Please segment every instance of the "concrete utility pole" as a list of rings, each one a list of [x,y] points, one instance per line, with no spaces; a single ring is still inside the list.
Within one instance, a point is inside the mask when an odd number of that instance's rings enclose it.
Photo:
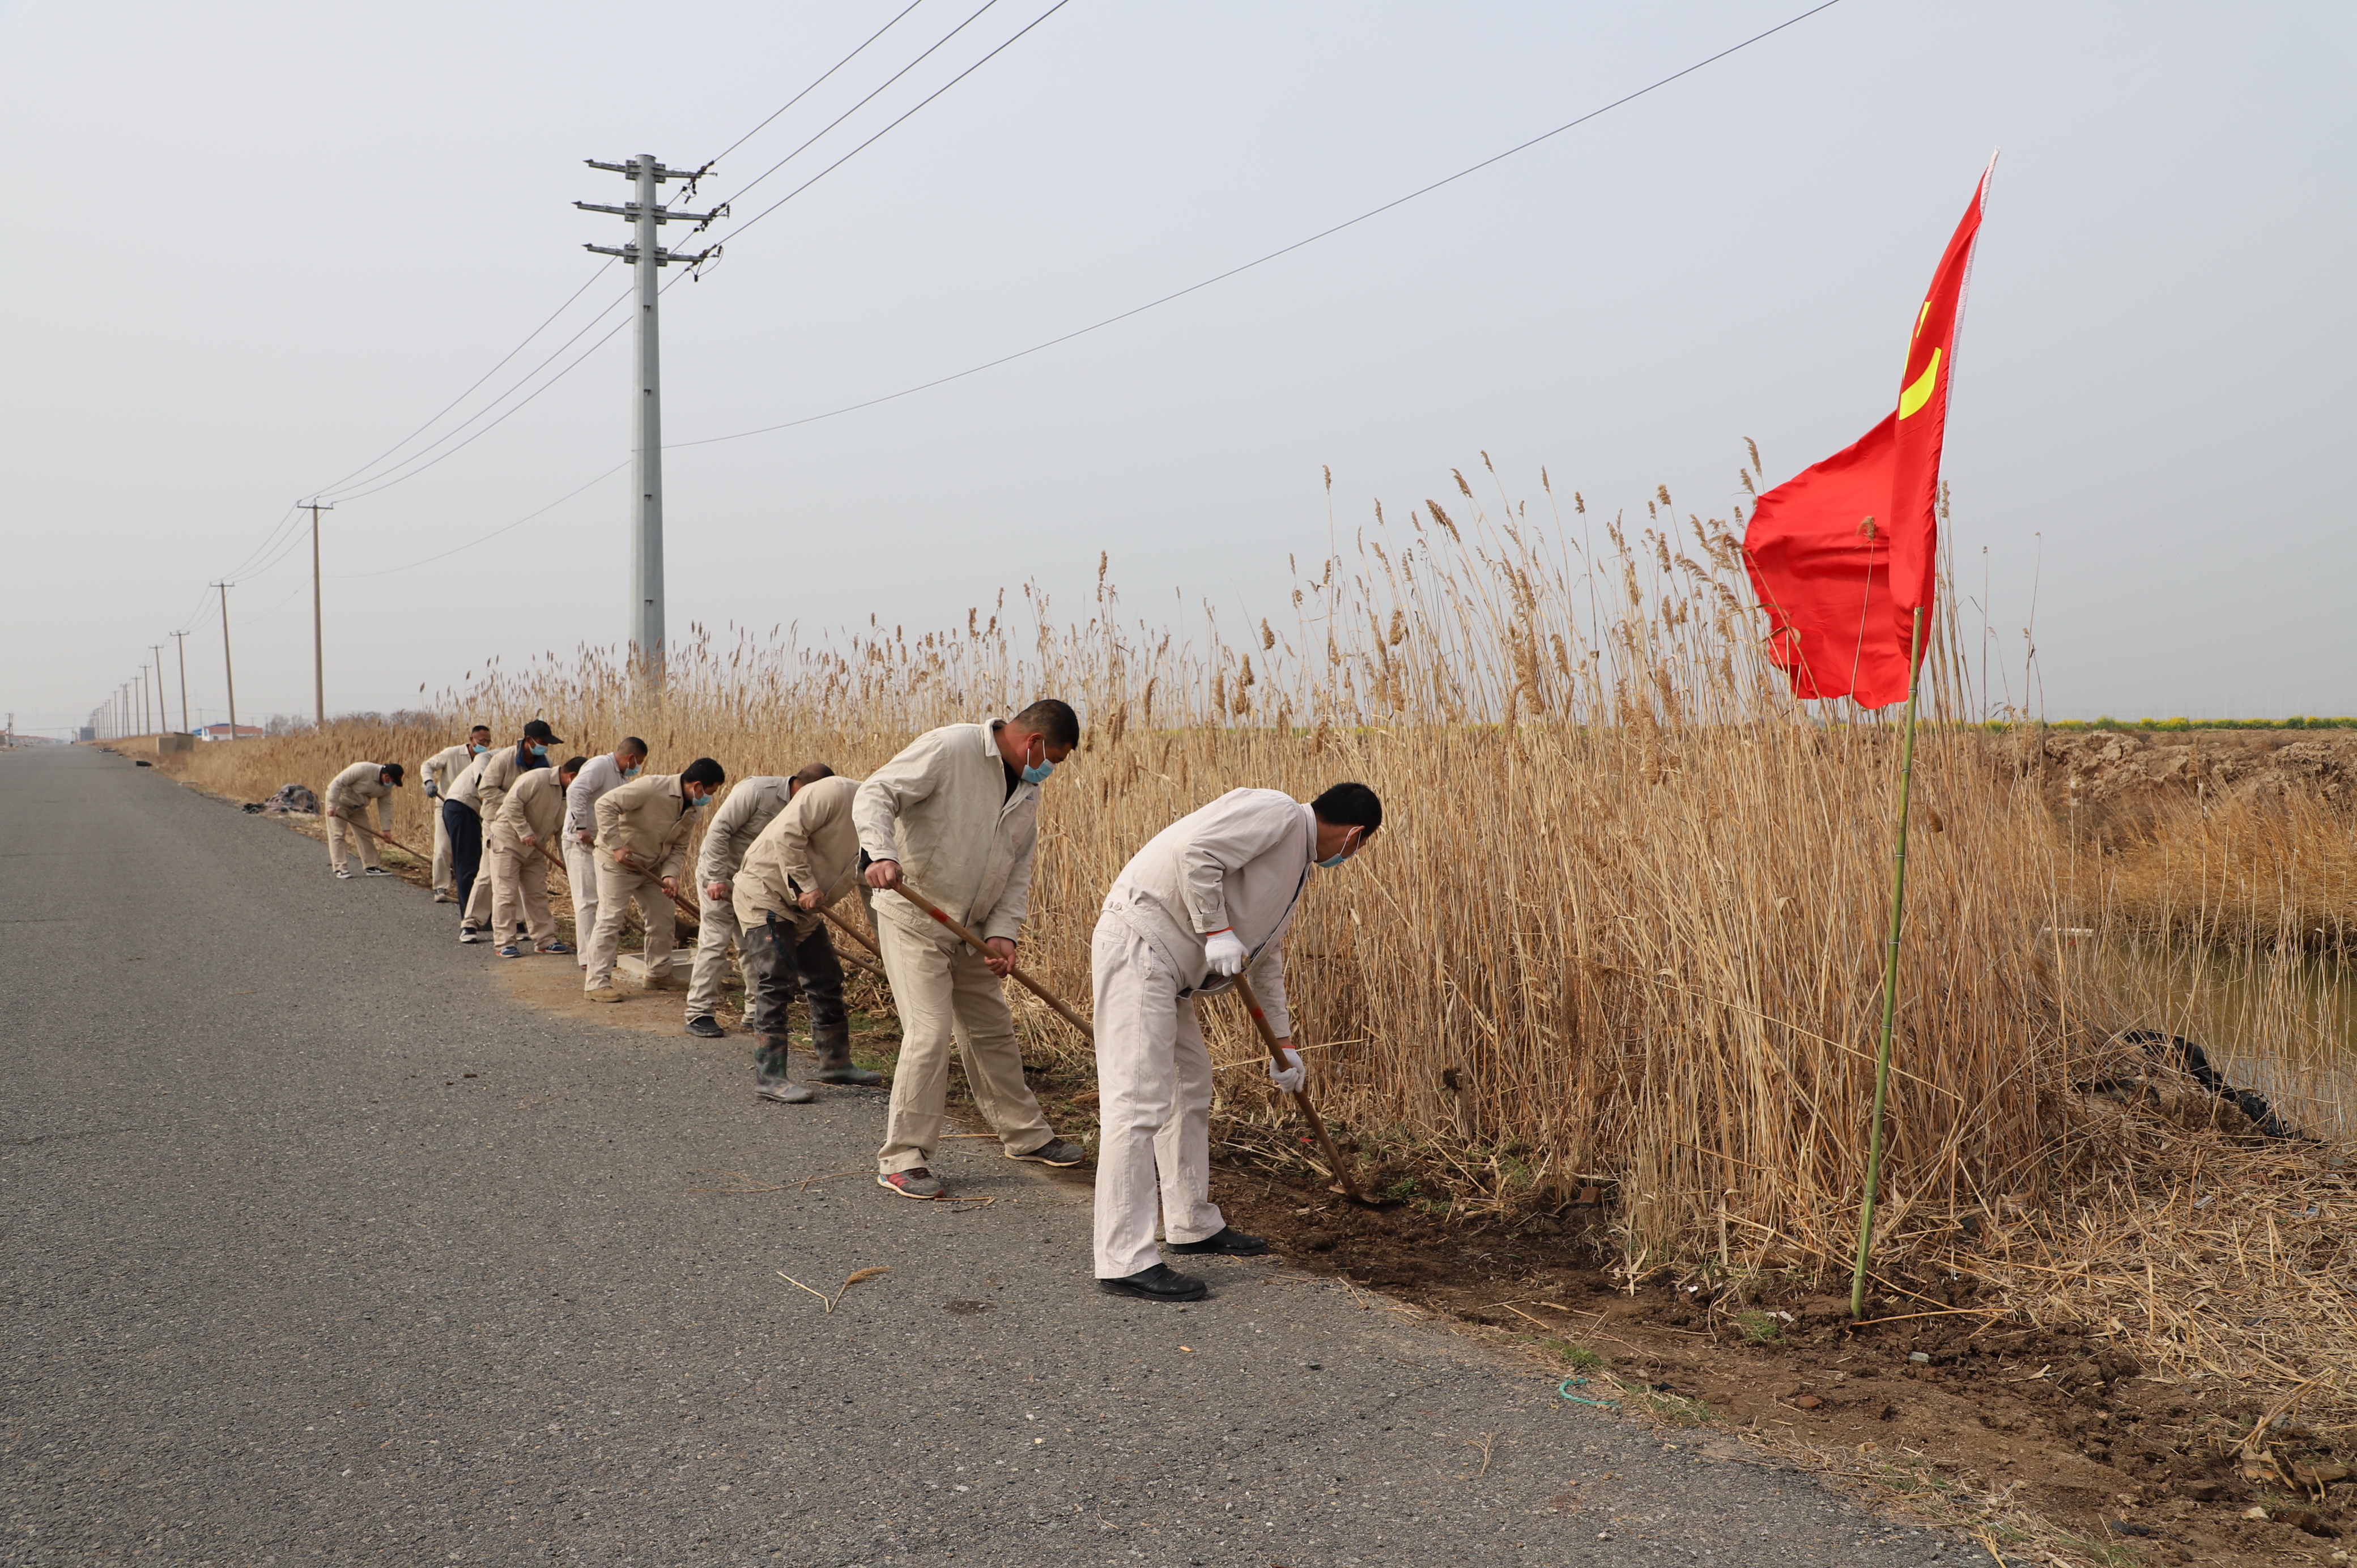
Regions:
[[[232,743],[238,738],[234,703],[233,666],[231,654],[230,625],[226,607],[226,589],[232,585],[218,581],[214,585],[221,591],[221,602],[223,628],[225,678],[227,685],[229,715],[229,738]]]
[[[144,662],[135,679],[136,685],[139,734],[150,733],[148,727],[148,706],[145,666]]]
[[[312,516],[311,541],[314,574],[315,648],[315,723],[321,727],[325,725],[321,585],[318,517],[319,511],[336,509],[331,505],[323,505],[316,501],[309,503],[296,503],[310,510]]]
[[[665,650],[659,381],[658,269],[673,262],[693,265],[718,253],[717,246],[692,254],[673,253],[657,244],[656,228],[674,219],[701,222],[726,214],[725,207],[711,213],[672,212],[658,204],[659,184],[674,178],[693,181],[710,170],[669,170],[651,155],[640,155],[622,164],[584,160],[592,168],[625,175],[634,182],[636,199],[620,207],[576,201],[576,209],[624,217],[634,225],[634,242],[621,247],[585,244],[592,252],[619,257],[637,268],[633,428],[633,573],[630,636],[634,683],[641,695],[659,696],[662,687]]]
[[[171,634],[175,637],[178,651],[180,702],[182,712],[182,734],[192,734],[189,725],[188,698],[186,686],[185,641],[186,631],[176,631]]]
[[[167,705],[163,700],[164,681],[160,657],[161,645],[150,645],[155,657],[155,685],[156,733],[166,733],[169,727]]]

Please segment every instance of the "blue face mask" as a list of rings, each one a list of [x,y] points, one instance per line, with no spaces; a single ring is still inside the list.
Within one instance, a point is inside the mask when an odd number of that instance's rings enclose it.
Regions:
[[[683,794],[683,798],[686,808],[692,810],[700,808],[707,802],[711,798],[708,794],[701,797],[690,797]]]
[[[621,777],[626,779],[636,778],[640,773],[642,765],[634,765],[620,770]]]
[[[544,745],[537,744],[532,744],[529,747],[530,753],[536,757],[545,757],[548,749]]]
[[[488,746],[480,743],[473,743],[469,742],[468,748],[470,755],[481,755],[489,749]]]
[[[1044,747],[1041,763],[1035,767],[1028,764],[1020,770],[1020,779],[1036,786],[1044,783],[1053,773],[1056,764],[1046,757]]]
[[[1316,863],[1320,869],[1332,869],[1338,867],[1350,858],[1361,841],[1354,839],[1344,850],[1330,857]]]

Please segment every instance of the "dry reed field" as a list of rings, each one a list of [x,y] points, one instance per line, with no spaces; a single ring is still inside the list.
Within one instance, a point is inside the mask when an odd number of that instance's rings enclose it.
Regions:
[[[1308,793],[1355,778],[1382,793],[1386,827],[1349,871],[1315,877],[1290,951],[1291,990],[1320,1102],[1361,1142],[1438,1173],[1453,1219],[1501,1223],[1606,1189],[1612,1255],[1631,1283],[1666,1270],[1734,1310],[1775,1290],[1846,1276],[1863,1179],[1896,802],[1897,714],[1803,714],[1766,661],[1734,532],[1655,499],[1642,519],[1605,521],[1545,485],[1531,503],[1457,475],[1445,498],[1337,529],[1338,548],[1253,612],[1202,606],[1170,623],[1128,616],[1101,561],[1093,603],[1067,619],[1037,590],[975,608],[953,628],[697,630],[673,656],[665,701],[635,706],[620,659],[596,648],[473,671],[416,716],[200,749],[174,770],[248,800],[365,757],[413,764],[479,720],[504,737],[543,715],[580,752],[642,735],[660,771],[710,754],[737,778],[823,761],[858,775],[931,725],[1004,714],[1039,694],[1065,696],[1083,714],[1085,745],[1047,787],[1026,962],[1063,994],[1086,1002],[1088,939],[1103,893],[1125,858],[1175,816],[1239,785]],[[2190,1034],[2188,995],[2233,988],[2215,950],[2264,981],[2281,937],[2350,897],[2346,822],[2319,811],[2181,822],[2165,838],[2198,877],[2073,842],[1996,741],[1960,720],[1973,700],[1952,623],[1928,660],[1886,1186],[1876,1257],[1894,1312],[1933,1276],[1961,1276],[2017,1318],[2114,1337],[2148,1366],[2300,1382],[2310,1412],[2357,1412],[2357,1318],[2347,1289],[2343,1027],[2276,994],[2200,1014],[2220,1064],[2258,1076],[2286,1118],[2321,1142],[2262,1146],[2117,1032],[2135,1026]],[[1223,1112],[1243,1124],[1279,1117],[1258,1072],[1222,1073]],[[1243,1065],[1256,1056],[1231,1004],[1209,1006],[1216,1059]],[[1071,1057],[1081,1042],[1017,993],[1032,1050]],[[402,791],[396,837],[425,843],[420,791]],[[2200,887],[2198,919],[2169,900]]]

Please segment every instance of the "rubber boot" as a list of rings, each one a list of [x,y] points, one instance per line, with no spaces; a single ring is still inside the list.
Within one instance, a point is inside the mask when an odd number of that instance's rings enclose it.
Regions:
[[[756,1035],[757,1095],[764,1100],[789,1104],[808,1103],[815,1099],[814,1092],[807,1086],[792,1080],[789,1073],[789,1041],[783,1036]]]
[[[851,1058],[849,1025],[847,1019],[813,1026],[813,1047],[818,1059],[818,1067],[812,1076],[816,1082],[866,1087],[879,1086],[883,1080],[880,1073],[855,1066]]]

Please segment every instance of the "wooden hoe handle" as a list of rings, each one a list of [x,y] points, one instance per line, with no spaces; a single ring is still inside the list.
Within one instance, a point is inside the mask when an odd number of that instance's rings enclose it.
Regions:
[[[1345,1194],[1363,1205],[1369,1201],[1359,1188],[1351,1170],[1332,1140],[1306,1090],[1292,1091],[1292,1097],[1330,1164]],[[1248,978],[1241,972],[1234,976],[1235,986],[1268,1052],[1273,1066],[1284,1066],[1277,1040]]]
[[[984,940],[904,881],[895,891],[948,929],[979,953],[990,953]],[[1010,968],[1011,976],[1048,1004],[1078,1031],[1093,1047],[1094,1040],[1092,1026],[1060,998],[1018,966]]]

